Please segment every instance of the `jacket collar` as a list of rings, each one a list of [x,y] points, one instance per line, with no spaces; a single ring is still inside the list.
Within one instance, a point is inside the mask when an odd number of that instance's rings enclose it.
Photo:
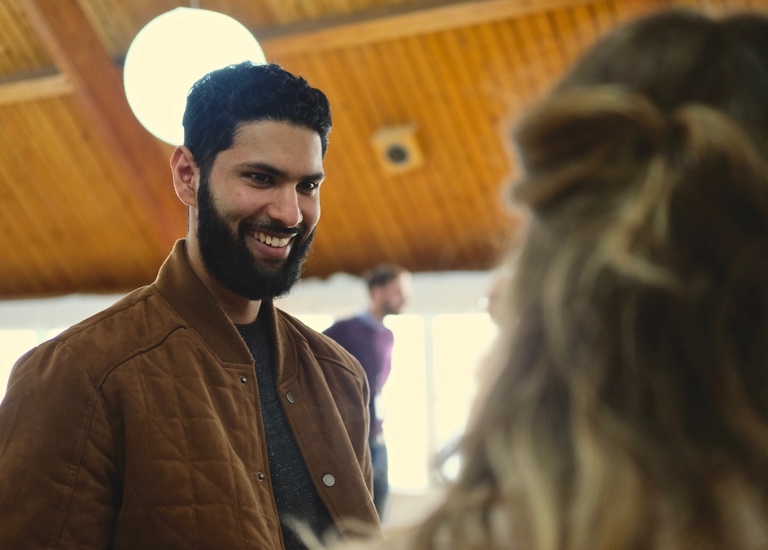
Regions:
[[[251,355],[232,322],[207,288],[194,271],[189,262],[184,239],[180,239],[175,244],[170,255],[160,268],[155,284],[160,292],[181,317],[191,326],[214,351],[222,361],[234,363],[245,363],[252,362]]]
[[[202,339],[212,348],[222,361],[232,363],[253,363],[253,358],[233,323],[192,268],[187,255],[185,239],[180,239],[175,244],[170,255],[161,267],[155,283],[160,292],[187,324],[201,335]],[[262,301],[260,314],[264,314],[274,335],[275,378],[279,383],[286,379],[296,376],[297,362],[295,344],[306,339],[284,319],[285,314],[279,311],[271,300]]]

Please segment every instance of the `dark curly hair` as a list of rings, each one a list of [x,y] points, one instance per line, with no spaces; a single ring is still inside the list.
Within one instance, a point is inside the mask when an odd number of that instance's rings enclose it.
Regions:
[[[202,172],[208,173],[218,153],[231,147],[236,130],[244,122],[264,120],[285,122],[315,131],[320,136],[323,156],[325,154],[332,123],[329,103],[323,92],[310,86],[304,78],[291,74],[276,64],[257,64],[248,61],[213,71],[196,82],[190,90],[183,119],[184,135],[184,145],[189,148]]]

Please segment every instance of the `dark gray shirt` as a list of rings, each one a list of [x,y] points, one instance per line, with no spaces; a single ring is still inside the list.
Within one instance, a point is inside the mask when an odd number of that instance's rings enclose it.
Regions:
[[[272,345],[271,328],[260,314],[256,321],[248,325],[237,325],[238,330],[245,341],[254,358],[268,453],[269,466],[273,491],[281,521],[286,550],[305,550],[306,546],[292,527],[284,521],[288,518],[295,518],[307,526],[320,538],[335,526],[333,521],[321,500],[311,480],[305,464],[288,425],[277,395],[274,377],[274,361]]]

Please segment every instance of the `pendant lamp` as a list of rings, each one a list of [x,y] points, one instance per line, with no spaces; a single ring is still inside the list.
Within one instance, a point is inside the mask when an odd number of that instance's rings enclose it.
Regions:
[[[173,145],[183,144],[182,119],[187,95],[192,84],[207,73],[226,66],[248,60],[257,63],[266,63],[262,49],[251,32],[236,20],[226,15],[209,10],[180,7],[159,16],[151,21],[138,33],[127,52],[124,68],[124,86],[128,102],[133,112],[144,127],[158,138]]]

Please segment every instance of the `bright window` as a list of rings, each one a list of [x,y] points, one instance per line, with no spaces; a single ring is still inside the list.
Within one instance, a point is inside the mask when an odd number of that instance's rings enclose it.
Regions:
[[[485,354],[496,331],[495,326],[487,314],[463,314],[461,315],[443,315],[435,317],[433,323],[434,371],[434,414],[436,445],[438,451],[451,444],[463,433],[476,391],[477,381],[477,369]]]
[[[483,314],[441,315],[430,317],[403,315],[388,317],[384,322],[395,334],[395,342],[392,373],[383,390],[382,400],[386,416],[384,428],[389,454],[390,480],[393,490],[422,491],[435,483],[434,460],[437,453],[447,444],[451,443],[463,431],[476,385],[476,367],[488,348],[495,333],[495,328],[487,314]]]
[[[380,406],[385,418],[383,427],[388,453],[390,483],[393,489],[418,490],[428,487],[429,481],[429,460],[433,447],[433,440],[429,421],[427,353],[424,317],[404,314],[385,318],[385,325],[393,331],[395,340],[391,373],[382,391]]]

